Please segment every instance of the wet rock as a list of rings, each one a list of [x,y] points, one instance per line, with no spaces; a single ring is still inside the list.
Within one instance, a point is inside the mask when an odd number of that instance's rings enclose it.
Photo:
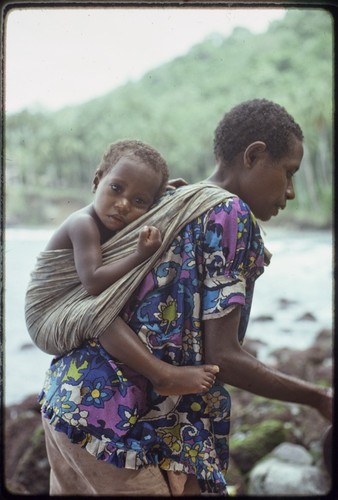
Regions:
[[[333,368],[332,357],[333,359],[332,334],[332,330],[321,330],[317,336],[312,346],[307,349],[301,350],[295,350],[288,348],[283,348],[273,351],[270,356],[272,365],[277,369],[283,372],[314,383],[320,383],[323,385],[332,386],[333,373],[332,372]]]
[[[49,465],[46,452],[43,427],[40,423],[35,429],[27,443],[27,448],[19,459],[14,473],[11,479],[12,483],[24,488],[32,495],[48,495],[49,487]]]
[[[297,350],[293,350],[289,348],[281,348],[272,352],[270,356],[272,358],[274,358],[274,367],[284,373],[295,376],[302,379],[308,379],[308,374],[309,368],[308,359],[306,351]]]
[[[232,418],[230,442],[230,459],[235,459],[240,468],[249,469],[251,458],[254,459],[256,451],[251,452],[249,447],[245,446],[244,437],[253,443],[260,449],[260,435],[254,432],[258,424],[272,419],[278,421],[288,433],[286,439],[290,444],[299,445],[310,451],[316,462],[316,468],[319,464],[327,473],[330,469],[330,459],[332,451],[332,443],[329,436],[325,443],[325,437],[329,423],[313,408],[296,404],[271,400],[260,397],[235,388],[229,388],[232,400]],[[273,352],[271,365],[278,370],[305,380],[328,387],[332,386],[333,375],[332,370],[332,330],[322,330],[318,334],[312,346],[305,350],[279,349]],[[280,482],[285,483],[284,468],[281,474]],[[248,462],[248,452],[251,457]],[[240,440],[243,439],[243,447]],[[261,455],[262,451],[255,456]]]
[[[284,462],[290,462],[294,464],[311,465],[313,464],[313,459],[311,455],[306,448],[300,445],[293,444],[286,442],[276,447],[270,455],[271,456],[276,458]]]
[[[269,496],[314,495],[325,495],[330,491],[331,485],[331,481],[329,476],[323,468],[314,464],[311,456],[305,448],[289,443],[283,443],[261,461],[250,471],[249,478],[248,491],[249,495]]]
[[[5,409],[5,426],[4,446],[5,468],[5,486],[8,492],[14,494],[43,495],[48,496],[49,488],[49,477],[50,469],[47,457],[43,431],[40,414],[40,408],[35,396],[29,396],[22,403],[11,406]]]
[[[333,435],[333,428],[331,424],[326,431],[323,436],[322,442],[323,452],[323,461],[326,468],[330,476],[332,475],[332,471],[333,451],[332,445]]]
[[[20,350],[28,350],[36,347],[35,346],[33,343],[25,343],[20,346]]]
[[[318,358],[322,357],[323,358],[332,358],[333,354],[333,337],[332,330],[328,329],[322,329],[318,334],[313,344],[312,348],[319,352]]]
[[[250,426],[240,426],[232,436],[231,441],[230,454],[234,459],[240,470],[244,473],[248,472],[254,465],[259,460],[270,452],[280,443],[286,440],[289,433],[288,428],[281,421],[274,419],[268,419]]]
[[[305,313],[296,320],[298,321],[317,321],[316,317],[310,312],[306,312],[308,313]]]
[[[254,322],[265,322],[272,321],[274,320],[273,316],[269,315],[261,315],[251,319]]]
[[[244,349],[252,355],[256,357],[257,357],[259,351],[262,347],[266,346],[266,343],[259,340],[253,339],[246,339],[244,345],[243,344],[243,349]]]
[[[280,298],[278,302],[280,310],[281,309],[287,309],[292,306],[298,303],[297,302],[297,301],[284,298]]]

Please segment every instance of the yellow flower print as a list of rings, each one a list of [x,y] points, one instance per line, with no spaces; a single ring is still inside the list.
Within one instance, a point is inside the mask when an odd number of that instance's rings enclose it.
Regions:
[[[71,391],[67,391],[59,397],[58,395],[55,399],[55,403],[53,407],[54,413],[58,415],[61,415],[67,413],[76,411],[76,405],[74,401],[72,399],[72,395]]]
[[[191,405],[191,409],[192,411],[196,411],[196,412],[201,410],[201,406],[200,403],[196,402],[193,402]]]
[[[250,256],[249,261],[249,268],[251,268],[255,263],[255,256]]]
[[[93,438],[91,434],[90,433],[86,433],[84,438],[80,441],[79,440],[79,444],[83,447],[88,443],[90,443],[91,442]]]
[[[221,395],[220,391],[215,391],[213,394],[209,393],[208,394],[208,398],[210,406],[216,409],[220,409],[221,399],[223,397],[225,397]]]
[[[208,402],[208,410],[210,414],[215,418],[219,418],[228,419],[229,417],[228,398],[218,390],[213,390],[205,394]]]
[[[247,219],[245,216],[242,220],[240,217],[237,217],[238,230],[237,233],[237,239],[240,240],[245,232],[247,232],[246,226],[247,224]]]
[[[167,435],[163,437],[163,441],[168,445],[170,449],[176,452],[179,452],[181,448],[180,442],[177,438],[177,437],[173,435],[167,434]]]
[[[116,373],[115,371],[116,377],[112,382],[112,383],[121,382],[127,382],[128,380],[123,374],[121,370],[122,369],[117,368]]]
[[[88,361],[84,361],[82,365],[78,367],[75,360],[72,360],[68,369],[63,379],[62,378],[62,382],[64,382],[70,379],[74,379],[76,382],[82,375],[81,370],[85,370],[86,369],[88,365]]]
[[[196,358],[194,358],[198,361],[202,361],[202,348],[201,344],[200,339],[201,334],[197,331],[198,332],[189,331],[191,330],[186,329],[184,333],[183,343],[183,347],[186,351],[188,349],[192,350],[195,354]]]
[[[173,462],[169,459],[165,459],[160,463],[161,469],[166,470],[170,470],[172,463]]]
[[[128,429],[129,429],[134,426],[137,422],[139,418],[139,414],[137,408],[132,409],[126,406],[120,405],[119,404],[118,412],[119,416],[121,419],[119,423],[117,425],[118,428],[123,430]]]
[[[200,444],[198,443],[197,442],[194,446],[186,445],[185,450],[185,455],[189,457],[192,462],[195,463],[199,459],[203,459],[204,454],[202,453],[200,453]]]
[[[163,427],[159,433],[161,435],[162,439],[169,447],[171,449],[176,452],[180,452],[182,447],[181,425],[179,424],[169,428],[165,427]]]
[[[182,314],[177,312],[177,302],[169,295],[165,303],[161,302],[158,306],[159,312],[154,314],[155,317],[161,320],[161,326],[167,325],[166,332],[167,332],[171,324],[174,324],[181,315]]]

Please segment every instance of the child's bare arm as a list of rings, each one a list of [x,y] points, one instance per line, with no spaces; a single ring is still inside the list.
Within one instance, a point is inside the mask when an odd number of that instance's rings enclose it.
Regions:
[[[161,235],[158,229],[151,226],[145,227],[140,231],[138,243],[136,251],[128,256],[121,258],[117,262],[106,265],[103,265],[100,241],[100,233],[98,228],[92,218],[85,215],[79,217],[69,225],[68,232],[70,238],[73,246],[75,266],[81,282],[89,294],[94,295],[99,294],[124,275],[152,255],[160,246],[162,242]]]

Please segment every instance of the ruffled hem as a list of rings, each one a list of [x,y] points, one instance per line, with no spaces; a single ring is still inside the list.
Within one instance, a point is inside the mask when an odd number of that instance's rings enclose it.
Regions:
[[[183,472],[190,475],[192,472],[189,468],[179,463],[168,457],[160,457],[158,452],[141,450],[125,449],[121,443],[114,445],[111,440],[98,438],[88,432],[65,421],[56,414],[44,397],[43,390],[39,397],[39,401],[43,417],[49,420],[50,424],[54,427],[56,431],[65,433],[72,443],[79,444],[98,460],[103,460],[119,468],[138,469],[145,466],[153,465],[158,466],[164,470],[169,471]],[[209,463],[209,470],[205,470],[206,477],[201,477],[195,469],[195,472],[202,493],[213,493],[221,496],[226,495],[226,482],[222,473]]]

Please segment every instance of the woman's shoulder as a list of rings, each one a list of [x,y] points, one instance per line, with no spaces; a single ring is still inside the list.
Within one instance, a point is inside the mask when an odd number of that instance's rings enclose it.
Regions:
[[[205,213],[204,221],[204,228],[208,231],[213,231],[219,234],[223,234],[223,238],[230,240],[235,239],[252,238],[257,241],[261,241],[261,234],[259,225],[255,217],[247,203],[242,200],[239,196],[230,194],[222,201]]]
[[[225,191],[223,200],[209,210],[209,214],[216,213],[223,213],[225,217],[230,217],[245,216],[251,219],[256,220],[248,204],[241,199],[238,195]]]

